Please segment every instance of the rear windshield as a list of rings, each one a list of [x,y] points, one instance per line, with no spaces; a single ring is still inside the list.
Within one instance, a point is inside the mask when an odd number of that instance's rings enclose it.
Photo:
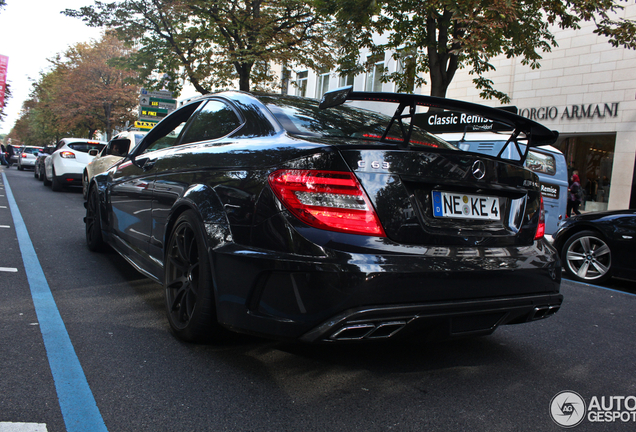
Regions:
[[[289,134],[313,137],[334,137],[375,141],[379,141],[390,121],[390,117],[375,112],[348,106],[339,106],[326,109],[320,109],[317,101],[299,98],[280,98],[268,96],[261,96],[260,98]],[[440,139],[420,128],[414,126],[410,141],[411,146],[421,146],[457,150],[457,147]],[[398,143],[402,141],[404,136],[398,124],[394,123],[385,140]]]
[[[22,153],[33,154],[37,154],[43,150],[40,148],[27,147],[27,148],[22,149]]]
[[[530,169],[535,172],[540,173],[551,175],[556,175],[556,161],[554,156],[542,153],[537,152],[530,150],[528,154],[527,158],[525,162],[526,167]]]
[[[86,142],[77,142],[75,143],[71,143],[67,144],[68,147],[74,150],[82,152],[88,153],[89,150],[96,149],[100,151],[105,147],[105,144]]]

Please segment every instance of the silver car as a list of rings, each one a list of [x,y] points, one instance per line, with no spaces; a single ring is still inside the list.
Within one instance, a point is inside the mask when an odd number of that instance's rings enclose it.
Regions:
[[[18,170],[23,170],[25,167],[34,168],[38,153],[44,149],[42,147],[28,146],[22,146],[16,154],[17,160],[17,166]]]

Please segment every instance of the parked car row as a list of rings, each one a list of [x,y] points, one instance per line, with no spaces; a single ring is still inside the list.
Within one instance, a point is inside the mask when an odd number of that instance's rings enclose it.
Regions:
[[[133,146],[141,140],[146,132],[123,132],[115,136],[110,143],[80,138],[62,138],[55,147],[22,147],[16,158],[19,170],[29,167],[34,168],[34,177],[46,185],[50,185],[53,191],[59,191],[66,186],[77,186],[82,185],[85,191],[88,182],[94,174],[102,172],[116,163],[130,151],[129,143],[134,142]],[[122,142],[122,138],[126,138],[128,141]]]

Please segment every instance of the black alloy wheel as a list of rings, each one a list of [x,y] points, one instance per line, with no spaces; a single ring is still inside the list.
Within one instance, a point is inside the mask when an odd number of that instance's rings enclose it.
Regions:
[[[228,337],[228,331],[221,327],[217,321],[212,286],[212,279],[210,265],[205,244],[202,224],[193,210],[188,210],[179,217],[170,236],[166,253],[164,287],[168,319],[172,330],[178,338],[190,342],[220,341]]]
[[[90,191],[86,205],[85,229],[87,246],[90,250],[95,252],[103,250],[105,243],[102,236],[102,231],[99,207],[99,196],[96,188],[95,187]]]
[[[599,233],[592,231],[583,231],[574,235],[566,241],[562,250],[562,261],[566,271],[569,276],[578,281],[599,283],[608,280],[611,276],[611,249]]]

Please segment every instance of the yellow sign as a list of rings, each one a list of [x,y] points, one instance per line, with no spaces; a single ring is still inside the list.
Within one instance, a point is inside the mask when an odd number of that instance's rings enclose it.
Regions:
[[[140,121],[135,121],[134,126],[141,129],[151,129],[157,124],[156,122]]]

